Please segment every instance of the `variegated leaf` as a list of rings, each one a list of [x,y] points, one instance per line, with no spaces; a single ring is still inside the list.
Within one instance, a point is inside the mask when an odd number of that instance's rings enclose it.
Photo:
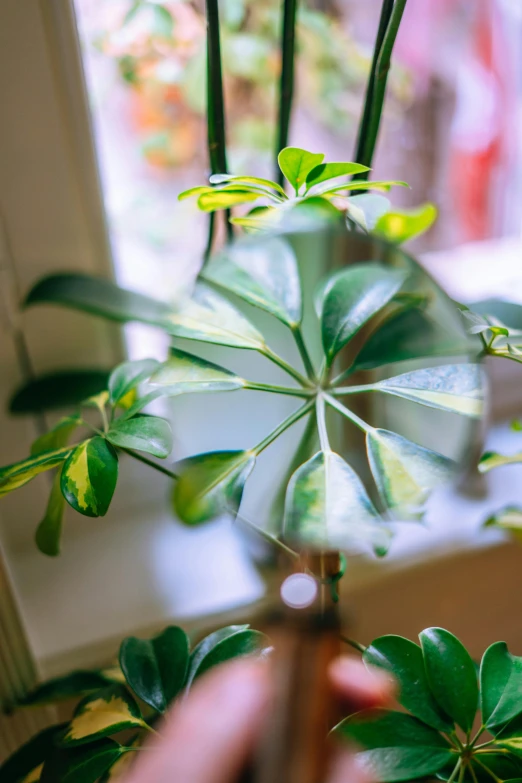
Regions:
[[[61,486],[62,492],[67,501],[76,511],[87,516],[96,517],[105,515],[109,507],[117,481],[118,473],[118,459],[115,450],[104,438],[97,436],[76,446],[64,464],[61,475]]]
[[[84,744],[129,728],[142,727],[146,725],[136,702],[124,686],[116,685],[111,685],[89,696],[80,702],[68,727],[60,739],[60,745],[67,746]]]
[[[243,388],[245,381],[225,368],[182,350],[172,348],[168,359],[157,370],[150,379],[150,385],[156,387],[164,387],[164,394],[170,396],[185,393],[226,391]]]

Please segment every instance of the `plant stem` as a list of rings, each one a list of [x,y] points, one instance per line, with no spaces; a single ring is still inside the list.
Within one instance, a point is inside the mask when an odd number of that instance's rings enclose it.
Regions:
[[[340,403],[334,398],[329,395],[325,395],[325,399],[328,404],[354,423],[358,427],[365,432],[370,432],[373,428],[365,422],[353,412]]]
[[[325,412],[325,397],[323,394],[319,394],[316,398],[316,416],[320,442],[321,451],[331,451],[327,432]]]
[[[379,57],[386,32],[387,31],[393,9],[394,0],[383,0],[377,34],[366,92],[363,110],[358,131],[356,149],[354,156],[354,161],[361,164],[371,167],[372,157],[368,155],[367,148],[367,141],[369,133],[369,128],[372,117],[373,98]],[[368,179],[368,173],[363,173],[355,176],[354,179]]]
[[[284,183],[284,177],[277,164],[277,157],[280,151],[288,145],[289,129],[292,109],[294,86],[295,44],[296,34],[297,0],[284,0],[281,45],[281,68],[279,102],[278,131],[276,151],[276,180],[282,187]]]
[[[203,261],[203,267],[205,266],[210,258],[214,239],[215,229],[215,212],[211,212],[209,215],[208,232],[208,237],[206,247],[204,252]]]
[[[390,20],[379,55],[372,101],[372,112],[368,130],[368,135],[366,152],[367,158],[370,162],[364,165],[371,165],[376,147],[380,126],[386,91],[387,80],[391,64],[391,59],[395,42],[406,5],[407,0],[395,0]]]
[[[121,450],[131,456],[137,460],[162,473],[172,479],[175,480],[179,479],[178,475],[161,465],[131,449],[120,447]]]
[[[252,449],[252,453],[257,456],[285,431],[310,411],[311,411],[314,406],[314,401],[311,401],[304,404],[288,417],[256,446]]]
[[[285,544],[279,539],[263,529],[259,527],[254,523],[242,515],[234,511],[232,512],[237,519],[268,542],[278,547],[288,555],[294,559],[299,559],[300,555]]]
[[[274,385],[246,381],[243,388],[250,390],[261,391],[304,398],[314,395],[314,391],[300,388],[285,387]]]
[[[492,777],[495,782],[496,783],[502,783],[501,779],[494,774],[491,769],[490,769],[479,760],[475,754],[474,759],[477,764],[482,767],[484,771]]]
[[[266,345],[262,353],[264,356],[277,365],[292,377],[302,386],[306,388],[312,388],[311,382],[278,355],[267,346]]]
[[[218,0],[206,0],[207,36],[207,126],[209,161],[212,174],[228,172],[226,149],[226,131],[222,66],[220,34]],[[209,224],[209,237],[207,245],[207,251],[209,256],[215,232],[215,220],[211,220]],[[233,226],[229,221],[231,214],[230,210],[226,210],[225,216],[227,236],[230,240],[233,236]],[[208,260],[208,255],[204,261]]]
[[[308,351],[305,343],[300,325],[296,325],[292,329],[292,333],[300,354],[307,374],[310,380],[314,383],[318,380]]]
[[[448,779],[447,783],[451,783],[455,780],[456,776],[460,769],[462,764],[462,759],[459,757],[455,767],[452,772],[449,778]]]
[[[364,653],[367,648],[363,645],[356,641],[342,635],[340,637],[341,641],[342,641],[347,644],[361,653]]]
[[[362,385],[356,385],[349,387],[342,387],[332,388],[330,391],[331,394],[337,396],[345,396],[353,394],[376,391],[378,390],[374,384],[364,384]]]

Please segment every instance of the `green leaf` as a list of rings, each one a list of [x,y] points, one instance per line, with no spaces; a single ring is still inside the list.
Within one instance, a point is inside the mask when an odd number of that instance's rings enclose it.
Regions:
[[[204,278],[235,294],[245,301],[273,315],[286,325],[293,327],[300,323],[302,316],[301,288],[296,257],[289,243],[280,238],[267,238],[262,243],[246,241],[230,245],[209,263],[203,273]]]
[[[187,690],[191,687],[195,679],[211,668],[227,661],[240,657],[258,654],[267,646],[267,639],[261,632],[250,629],[248,625],[240,625],[222,628],[206,637],[195,647],[191,655],[187,679]]]
[[[481,456],[478,466],[479,472],[486,473],[495,468],[511,464],[518,464],[522,462],[522,451],[511,455],[502,455],[496,452],[488,451]]]
[[[112,446],[102,437],[97,436],[78,445],[68,457],[63,467],[61,475],[61,488],[66,501],[79,513],[92,517],[104,516],[107,512],[116,486],[118,474],[118,460],[117,455]]]
[[[214,192],[214,189],[208,186],[197,186],[186,190],[178,194],[178,201],[182,201],[197,195],[198,196],[204,193]]]
[[[246,185],[257,185],[270,190],[275,190],[279,195],[285,199],[287,199],[286,193],[280,185],[274,181],[262,178],[249,176],[224,174],[214,174],[209,177],[209,182],[214,185],[219,185],[225,183],[231,183],[239,186]]]
[[[257,233],[275,227],[282,217],[282,211],[273,207],[267,207],[263,206],[256,207],[249,212],[247,216],[241,217],[233,217],[228,221],[234,225],[238,225],[245,229],[246,233]]]
[[[51,679],[39,685],[31,691],[22,699],[18,703],[23,706],[37,706],[53,704],[65,700],[81,697],[87,694],[101,689],[107,686],[111,680],[100,671],[92,670],[77,670],[65,675]]]
[[[396,433],[381,429],[372,429],[366,435],[366,445],[370,467],[380,494],[387,507],[399,517],[405,519],[418,518],[432,490],[447,481],[456,471],[456,464],[451,460],[436,452],[418,445]]]
[[[35,535],[35,541],[38,548],[42,553],[52,557],[56,556],[60,554],[60,548],[63,517],[65,506],[65,501],[61,491],[61,480],[60,473],[58,470],[54,478],[45,514],[38,526]]]
[[[494,726],[488,727],[490,732],[494,735],[496,735],[494,744],[491,745],[492,749],[499,749],[501,753],[506,751],[501,749],[508,749],[514,756],[515,761],[520,765],[520,758],[522,755],[522,716],[520,713],[503,726]],[[519,774],[521,770],[519,765]]]
[[[286,147],[278,154],[278,161],[279,167],[285,177],[297,192],[301,186],[305,184],[308,174],[324,160],[324,154],[315,154],[299,148],[291,147]]]
[[[143,720],[137,703],[124,686],[115,684],[107,687],[88,696],[80,702],[69,725],[59,740],[59,744],[63,747],[85,744],[118,732],[127,729],[138,727],[142,728],[145,724]]]
[[[168,330],[174,336],[227,346],[262,351],[265,347],[265,341],[260,332],[232,305],[222,296],[205,286],[198,285],[192,299],[185,304],[177,313],[171,315]]]
[[[507,506],[491,515],[484,523],[484,526],[491,526],[512,533],[520,541],[522,537],[522,508],[514,506]]]
[[[157,711],[163,713],[181,690],[185,682],[189,661],[189,642],[185,633],[180,627],[170,626],[150,640],[143,640],[131,636],[122,642],[119,656],[121,668],[129,685],[137,696]]]
[[[366,649],[363,654],[364,663],[381,668],[393,675],[399,687],[398,699],[400,704],[415,716],[433,728],[443,732],[450,732],[453,728],[453,721],[442,711],[432,695],[425,670],[422,650],[418,645],[409,640],[399,636],[387,635],[375,639]]]
[[[341,176],[349,176],[371,170],[369,168],[361,164],[350,162],[332,162],[330,163],[322,163],[314,167],[306,176],[306,183],[307,187],[311,187],[325,181],[334,179]]]
[[[70,436],[81,423],[81,417],[78,415],[73,415],[61,419],[55,426],[35,440],[31,447],[31,455],[34,456],[41,454],[47,451],[54,451],[67,445]]]
[[[360,479],[350,466],[336,453],[329,451],[320,451],[296,470],[289,482],[286,497],[283,531],[286,540],[302,545],[335,549],[346,549],[356,545],[369,544],[382,553],[386,552],[391,533],[380,523],[380,517],[372,504]]]
[[[109,375],[108,371],[96,369],[94,370],[75,370],[51,373],[43,375],[28,382],[18,389],[11,398],[9,405],[9,412],[16,414],[25,414],[70,407],[77,405],[87,397],[106,389]]]
[[[103,774],[125,754],[128,750],[111,739],[103,739],[84,747],[65,749],[56,748],[44,765],[40,783],[96,783]]]
[[[146,452],[160,458],[166,458],[171,453],[173,445],[172,431],[168,421],[159,417],[139,414],[132,418],[123,418],[114,420],[107,434],[107,440],[115,446],[126,449],[133,449]]]
[[[367,193],[354,196],[348,199],[348,217],[353,220],[361,226],[367,231],[373,230],[379,218],[386,214],[391,209],[391,203],[388,198],[378,194],[373,194]]]
[[[198,205],[199,209],[205,212],[213,212],[219,210],[224,209],[254,201],[262,197],[262,194],[257,191],[253,191],[238,188],[236,189],[214,189],[210,192],[202,193],[198,199]]]
[[[413,401],[419,404],[471,417],[479,417],[483,414],[484,404],[484,380],[480,365],[475,364],[453,364],[418,370],[404,374],[378,382],[375,387],[384,392]]]
[[[378,263],[368,262],[367,263],[354,265],[332,276],[324,291],[322,313],[322,340],[329,364],[347,342],[377,313],[388,303],[399,290],[407,276],[407,272],[388,268]]]
[[[24,485],[40,473],[58,466],[68,457],[72,450],[71,446],[62,448],[42,453],[13,464],[0,468],[0,497]]]
[[[150,384],[154,386],[165,387],[164,394],[170,396],[187,393],[227,391],[236,390],[244,387],[245,381],[225,368],[182,350],[171,348],[168,360],[162,364],[150,379]]]
[[[4,783],[18,783],[46,760],[54,747],[54,739],[63,729],[66,724],[58,724],[49,727],[39,732],[17,750],[5,761],[0,766],[0,780]]]
[[[426,357],[467,355],[469,351],[469,344],[464,336],[456,336],[454,332],[447,331],[427,314],[418,309],[409,309],[394,314],[385,320],[369,338],[355,359],[352,371],[373,369],[388,364]]]
[[[224,512],[233,513],[238,511],[241,501],[245,483],[255,464],[255,455],[249,451],[220,451],[200,454],[184,460],[181,464],[181,472],[174,489],[174,507],[181,520],[190,525],[196,525],[208,521]]]
[[[453,760],[456,764],[457,756],[453,754],[447,741],[435,730],[409,715],[398,712],[383,710],[369,710],[345,719],[334,729],[335,734],[355,743],[366,750],[356,754],[358,761],[371,778],[389,783],[431,776]]]
[[[156,359],[144,359],[142,360],[125,362],[116,367],[111,374],[108,383],[109,397],[111,404],[116,404],[124,397],[141,383],[149,378],[161,364]]]
[[[460,641],[451,633],[441,628],[428,628],[419,635],[425,663],[427,677],[432,692],[440,707],[466,732],[471,731],[478,706],[478,689],[476,668],[470,655]]]
[[[409,186],[407,182],[394,180],[378,181],[355,180],[350,182],[330,187],[328,185],[318,190],[317,194],[326,197],[342,197],[344,191],[351,192],[355,190],[369,190],[373,189],[387,192],[394,186],[404,187],[408,188]]]
[[[343,213],[332,204],[328,199],[318,195],[313,195],[298,199],[292,203],[290,209],[285,211],[286,224],[287,230],[298,230],[310,228],[310,221],[314,221],[320,226],[326,223],[339,223],[342,219]]]
[[[438,214],[437,209],[434,204],[427,203],[412,209],[397,209],[388,212],[378,219],[373,232],[381,236],[391,243],[401,244],[419,236],[429,230],[436,220]]]
[[[506,723],[522,713],[522,703],[520,697],[522,689],[522,658],[511,655],[508,650],[507,645],[503,642],[497,642],[489,647],[483,655],[480,671],[480,688],[481,706],[483,721],[487,728],[496,727]]]
[[[112,281],[85,274],[55,274],[41,279],[30,291],[25,301],[25,307],[37,304],[55,304],[86,312],[119,322],[137,321],[165,328],[166,321],[172,313],[171,307],[161,301],[121,288]]]

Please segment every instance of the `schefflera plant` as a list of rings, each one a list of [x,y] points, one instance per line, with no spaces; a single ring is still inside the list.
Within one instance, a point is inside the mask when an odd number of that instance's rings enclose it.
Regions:
[[[219,664],[239,657],[264,655],[268,647],[268,639],[260,632],[252,629],[247,625],[232,625],[215,630],[193,647],[182,627],[170,626],[151,639],[125,638],[120,646],[118,666],[102,670],[80,670],[44,683],[28,694],[19,706],[26,707],[53,705],[76,698],[78,702],[69,721],[49,726],[16,751],[0,768],[0,780],[4,783],[90,783],[123,779],[129,766],[150,734],[161,734],[162,728],[160,719],[173,703],[184,698],[200,676]]]
[[[338,738],[355,742],[359,749],[358,760],[371,776],[385,783],[432,778],[461,783],[477,783],[481,781],[521,781],[522,774],[522,658],[512,655],[504,642],[496,642],[486,650],[478,667],[458,638],[443,628],[427,628],[419,634],[420,646],[405,638],[393,635],[379,637],[363,650],[363,660],[369,667],[376,666],[394,675],[398,688],[398,700],[404,711],[379,709],[360,712],[343,720],[333,731]]]
[[[358,175],[368,175],[369,167],[356,162],[324,162],[325,155],[294,147],[285,147],[278,155],[278,165],[291,195],[279,184],[269,179],[239,174],[215,173],[209,176],[209,185],[190,188],[179,195],[179,201],[194,197],[201,211],[210,213],[235,207],[255,204],[244,217],[230,217],[230,222],[249,232],[263,231],[280,225],[290,213],[311,212],[335,219],[342,216],[364,231],[371,231],[393,242],[402,243],[428,230],[436,220],[437,210],[433,204],[427,203],[413,209],[393,209],[389,199],[381,195],[365,192],[371,190],[388,192],[393,186],[408,187],[404,181],[380,181],[357,179]]]
[[[0,489],[3,493],[17,488],[47,468],[60,468],[40,538],[50,538],[49,550],[57,547],[59,493],[80,513],[95,516],[106,513],[116,483],[118,454],[126,453],[175,478],[174,502],[179,518],[191,526],[201,524],[224,512],[238,514],[245,484],[260,454],[296,422],[307,417],[317,433],[321,450],[305,457],[289,479],[282,530],[285,538],[301,544],[338,549],[365,544],[384,554],[391,536],[383,519],[420,519],[430,491],[450,477],[456,467],[451,459],[397,433],[366,422],[345,402],[362,395],[386,395],[469,419],[480,417],[483,403],[482,373],[478,365],[456,360],[396,374],[389,370],[392,363],[438,357],[468,357],[467,336],[445,328],[434,302],[434,283],[419,289],[419,281],[428,279],[411,258],[397,249],[372,238],[341,233],[346,249],[357,243],[373,258],[391,251],[391,262],[369,261],[353,264],[329,274],[315,293],[316,323],[320,333],[321,361],[313,361],[303,334],[303,295],[298,265],[290,235],[243,239],[227,247],[206,266],[192,297],[178,309],[91,278],[87,287],[74,275],[59,275],[43,280],[30,292],[30,303],[53,302],[119,320],[136,320],[154,324],[173,336],[203,343],[256,351],[289,375],[289,386],[267,384],[245,378],[198,355],[173,347],[166,362],[151,360],[124,363],[111,374],[108,391],[94,398],[102,419],[100,427],[91,426],[90,436],[73,446],[64,443],[78,419],[62,420],[30,458],[0,470]],[[260,442],[239,450],[219,450],[195,455],[183,461],[176,473],[145,455],[166,458],[172,445],[169,424],[159,417],[144,415],[143,408],[155,398],[190,393],[235,391],[241,389],[295,397],[299,402],[294,411]],[[369,467],[375,483],[371,496],[352,466],[331,448],[326,418],[327,406],[365,434]],[[228,299],[228,294],[275,317],[292,333],[302,361],[296,367],[273,351],[258,328]],[[337,359],[365,330],[366,334],[346,370],[337,373]],[[354,372],[388,368],[381,380],[352,384]],[[313,234],[303,234],[305,244]]]

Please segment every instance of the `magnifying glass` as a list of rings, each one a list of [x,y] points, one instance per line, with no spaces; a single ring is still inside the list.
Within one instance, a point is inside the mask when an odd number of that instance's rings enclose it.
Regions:
[[[276,618],[270,631],[274,640],[275,696],[253,776],[255,783],[325,783],[330,751],[327,734],[336,722],[336,704],[329,698],[328,665],[340,653],[340,624],[336,584],[352,554],[369,549],[381,555],[387,547],[396,523],[421,519],[429,507],[432,492],[461,476],[479,444],[486,392],[484,376],[478,362],[480,341],[468,335],[458,307],[413,258],[397,247],[368,234],[350,232],[331,225],[306,225],[274,236],[244,239],[252,262],[270,250],[270,242],[286,243],[297,259],[305,295],[303,326],[305,341],[319,370],[316,391],[319,444],[292,476],[287,489],[283,525],[284,541],[301,555],[291,571],[283,569]],[[342,310],[350,309],[350,324],[342,324]],[[335,423],[327,427],[327,419],[336,415]]]

